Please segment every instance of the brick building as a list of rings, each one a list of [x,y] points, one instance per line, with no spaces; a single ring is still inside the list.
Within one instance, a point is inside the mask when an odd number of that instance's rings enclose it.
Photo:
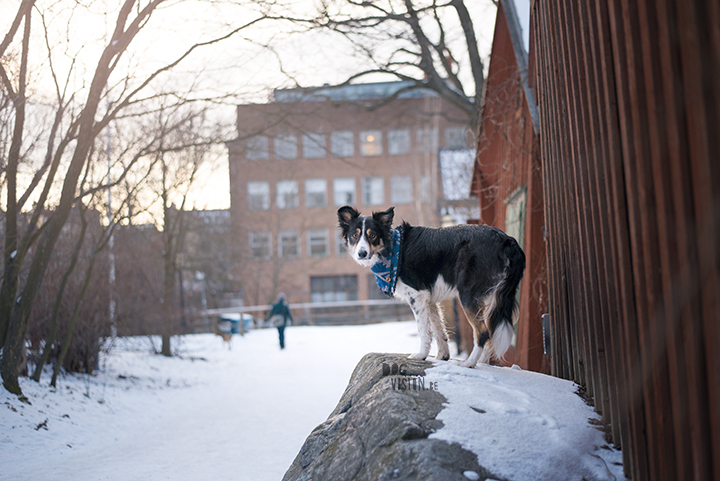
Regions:
[[[411,88],[405,81],[305,89],[276,90],[272,101],[265,104],[239,105],[238,110],[238,138],[228,143],[231,196],[231,220],[235,245],[233,256],[234,276],[241,281],[245,305],[265,304],[273,300],[278,292],[286,292],[291,302],[322,302],[382,298],[371,273],[348,259],[338,236],[336,211],[339,206],[352,204],[365,214],[395,206],[396,223],[406,220],[416,224],[438,226],[446,204],[440,172],[440,153],[452,149],[465,149],[472,145],[464,113],[429,90]]]

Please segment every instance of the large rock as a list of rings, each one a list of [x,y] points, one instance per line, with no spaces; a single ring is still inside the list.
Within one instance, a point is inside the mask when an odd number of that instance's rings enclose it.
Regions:
[[[429,435],[444,425],[436,418],[446,400],[433,386],[424,382],[425,369],[432,366],[431,362],[410,360],[404,355],[372,353],[365,356],[353,372],[349,384],[335,409],[326,421],[312,431],[282,481],[440,480],[444,481],[497,478],[478,465],[476,455],[458,445],[435,439],[428,439]]]

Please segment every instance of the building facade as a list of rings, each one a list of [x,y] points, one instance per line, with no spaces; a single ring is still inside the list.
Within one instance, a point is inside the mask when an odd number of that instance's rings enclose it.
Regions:
[[[242,286],[245,305],[267,304],[280,292],[285,292],[291,302],[324,302],[384,298],[376,287],[373,274],[348,259],[337,231],[337,208],[347,204],[355,205],[364,215],[395,206],[395,224],[404,220],[417,225],[440,226],[442,190],[439,155],[443,149],[467,149],[470,144],[467,116],[429,90],[405,90],[410,86],[402,81],[309,90],[293,89],[275,91],[273,101],[265,104],[239,105],[238,110],[238,138],[228,143],[231,195],[231,220],[235,242],[233,266]]]

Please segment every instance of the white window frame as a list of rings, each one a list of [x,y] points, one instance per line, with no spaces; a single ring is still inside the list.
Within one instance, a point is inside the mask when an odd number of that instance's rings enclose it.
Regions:
[[[301,249],[301,241],[300,236],[298,231],[294,230],[288,230],[282,231],[278,234],[278,257],[285,259],[295,259],[300,257]],[[287,245],[284,239],[290,239],[290,238],[294,239],[296,248],[294,253],[290,253],[286,252]]]
[[[309,133],[302,136],[302,143],[303,157],[309,159],[324,158],[326,155],[326,138],[325,134],[317,133]]]
[[[388,155],[402,155],[409,154],[411,149],[411,137],[409,129],[394,129],[388,131]]]
[[[247,160],[256,161],[263,160],[267,160],[269,156],[269,140],[267,136],[263,135],[256,135],[246,140],[246,147],[245,156]]]
[[[362,195],[363,205],[371,206],[384,204],[384,179],[381,177],[366,177],[362,179]]]
[[[278,209],[293,209],[299,207],[299,191],[298,182],[294,180],[284,180],[276,182],[276,205]]]
[[[327,183],[326,179],[306,179],[305,184],[305,204],[307,208],[322,208],[327,207]],[[314,197],[322,195],[322,202],[314,202]]]
[[[251,258],[255,260],[268,260],[272,251],[272,238],[269,232],[263,231],[258,231],[256,232],[250,232],[250,237],[249,241]],[[265,255],[256,255],[256,249],[262,249]]]
[[[298,155],[297,135],[293,134],[279,134],[275,136],[274,140],[275,158],[282,160],[289,160],[296,159]]]
[[[368,130],[360,132],[360,152],[363,157],[378,156],[383,155],[383,145],[382,130]]]
[[[269,210],[270,206],[270,189],[269,182],[263,181],[252,181],[247,183],[247,200],[248,210],[254,211]],[[260,198],[260,202],[256,202],[256,198]]]
[[[331,152],[333,156],[341,158],[350,157],[354,157],[354,133],[351,131],[333,131],[331,134]]]
[[[328,229],[311,229],[307,231],[307,241],[308,257],[325,257],[329,256],[329,236]]]
[[[333,181],[333,197],[335,206],[340,207],[346,205],[355,205],[357,197],[356,194],[356,182],[355,178],[335,178]],[[344,187],[344,191],[340,189]],[[346,187],[353,187],[350,189]]]

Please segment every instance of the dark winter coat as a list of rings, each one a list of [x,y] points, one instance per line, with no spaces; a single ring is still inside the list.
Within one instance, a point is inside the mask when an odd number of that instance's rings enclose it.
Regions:
[[[289,306],[287,302],[283,299],[284,300],[280,300],[274,304],[267,318],[270,320],[273,327],[285,327],[289,321],[290,325],[293,323],[293,319],[290,313]],[[272,318],[276,315],[283,316],[283,320],[281,324],[275,323],[272,322]]]

